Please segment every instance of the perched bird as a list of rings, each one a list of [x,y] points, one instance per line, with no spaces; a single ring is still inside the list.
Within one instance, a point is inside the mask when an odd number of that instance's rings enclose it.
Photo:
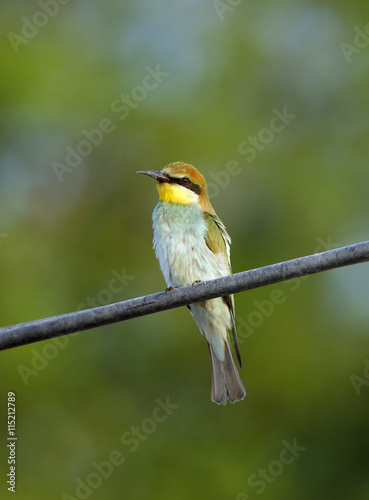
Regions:
[[[230,255],[230,246],[231,240],[224,225],[217,216],[208,198],[206,182],[198,170],[191,165],[180,162],[168,164],[162,171],[144,170],[136,172],[152,177],[158,182],[159,202],[153,211],[154,248],[163,274],[169,288],[185,286],[201,281],[210,280],[231,274]],[[228,332],[232,330],[235,348],[240,367],[241,361],[234,319],[234,305],[233,296],[227,296],[196,303],[188,306],[201,332],[207,338],[212,368],[212,386],[211,399],[216,403],[224,405],[229,400],[233,403],[244,398],[245,391],[233,358]]]

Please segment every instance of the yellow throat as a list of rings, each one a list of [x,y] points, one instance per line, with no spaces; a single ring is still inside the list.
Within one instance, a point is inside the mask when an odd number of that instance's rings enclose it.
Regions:
[[[159,193],[159,197],[160,201],[177,204],[183,205],[187,205],[199,202],[198,201],[198,195],[192,191],[185,188],[177,184],[173,183],[167,183],[166,182],[157,184],[157,188]]]

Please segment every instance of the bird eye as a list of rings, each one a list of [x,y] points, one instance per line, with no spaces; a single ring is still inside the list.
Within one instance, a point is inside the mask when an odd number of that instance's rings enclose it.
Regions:
[[[182,177],[180,181],[181,185],[186,186],[190,184],[190,182],[188,178],[184,177],[183,179]]]

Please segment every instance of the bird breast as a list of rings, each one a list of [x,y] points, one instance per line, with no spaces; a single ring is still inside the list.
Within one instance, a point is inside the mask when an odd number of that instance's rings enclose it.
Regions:
[[[226,256],[221,253],[213,253],[206,244],[205,237],[207,226],[200,208],[197,204],[186,206],[163,202],[159,202],[153,213],[154,245],[155,252],[160,264],[162,272],[168,285],[177,287],[189,285],[197,281],[204,281],[231,274]]]

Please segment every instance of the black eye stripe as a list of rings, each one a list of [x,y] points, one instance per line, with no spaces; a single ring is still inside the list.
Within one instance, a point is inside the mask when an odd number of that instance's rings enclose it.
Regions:
[[[187,187],[197,194],[200,195],[202,190],[201,191],[201,186],[190,181],[190,183]]]
[[[173,183],[178,183],[176,184],[182,185],[188,189],[192,190],[194,192],[199,195],[201,194],[201,186],[192,182],[191,180],[186,177],[182,178],[178,178],[170,177],[170,181]],[[187,179],[188,181],[188,183],[184,184],[181,182],[183,179]]]

